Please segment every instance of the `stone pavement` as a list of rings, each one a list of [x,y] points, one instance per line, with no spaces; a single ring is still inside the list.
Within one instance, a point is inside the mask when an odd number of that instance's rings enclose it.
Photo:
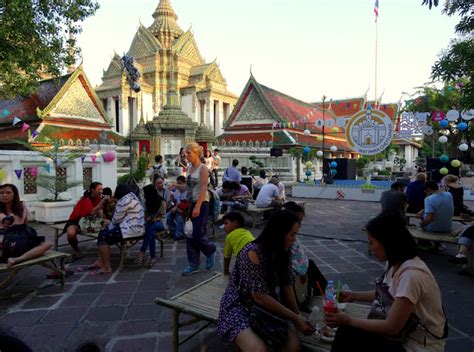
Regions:
[[[34,351],[74,351],[79,344],[88,341],[95,341],[106,351],[114,352],[125,351],[171,351],[171,310],[153,304],[155,297],[170,297],[211,276],[212,272],[204,271],[190,277],[181,277],[180,272],[186,265],[185,243],[166,240],[164,258],[160,258],[154,268],[149,270],[128,263],[123,270],[108,276],[92,276],[88,273],[76,273],[68,278],[64,292],[56,282],[44,278],[49,272],[42,268],[29,268],[20,273],[12,284],[0,293],[3,298],[8,294],[14,295],[11,299],[0,298],[0,328],[9,329],[33,347]],[[361,290],[371,289],[375,277],[381,274],[384,266],[368,255],[366,235],[362,230],[368,219],[379,210],[379,204],[350,201],[322,200],[306,200],[307,216],[301,229],[300,239],[307,254],[313,258],[326,277],[347,283],[352,289]],[[436,276],[442,292],[444,305],[450,322],[450,332],[446,351],[473,351],[474,322],[474,282],[472,278],[457,276],[458,267],[448,263],[446,255],[455,253],[455,245],[450,245],[445,255],[421,254]],[[233,347],[222,343],[214,328],[207,329],[183,345],[180,351],[236,351]],[[96,255],[96,246],[90,241],[85,248],[86,257],[68,268],[74,270],[79,266],[93,263]],[[223,241],[222,230],[217,240],[218,254],[215,270],[221,270]],[[34,224],[40,234],[52,239],[52,231],[47,225]],[[118,265],[118,252],[114,249],[112,253],[114,268]],[[135,246],[129,255],[135,256],[139,246]],[[69,251],[69,247],[63,247],[62,251]]]

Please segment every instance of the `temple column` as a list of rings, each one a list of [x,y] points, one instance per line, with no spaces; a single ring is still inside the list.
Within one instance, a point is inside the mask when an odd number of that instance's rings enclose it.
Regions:
[[[212,127],[211,121],[212,117],[211,116],[211,101],[210,96],[207,96],[205,99],[205,125],[212,130],[211,125]]]

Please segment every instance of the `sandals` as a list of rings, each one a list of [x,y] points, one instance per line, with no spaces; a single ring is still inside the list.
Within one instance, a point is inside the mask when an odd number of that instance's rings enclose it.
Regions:
[[[91,276],[110,275],[112,274],[112,272],[105,272],[100,269],[96,270],[95,270],[90,273]]]
[[[144,253],[141,257],[140,255],[134,260],[134,264],[139,265],[140,265],[140,266],[144,264]]]
[[[75,270],[78,272],[84,272],[93,271],[99,269],[100,269],[100,267],[96,265],[89,265],[85,266],[79,267]]]
[[[152,258],[147,262],[146,267],[147,268],[152,268],[156,263],[157,262],[155,258]]]

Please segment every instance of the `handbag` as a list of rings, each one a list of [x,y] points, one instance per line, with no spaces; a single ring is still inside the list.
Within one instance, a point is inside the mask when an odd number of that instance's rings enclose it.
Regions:
[[[287,339],[289,326],[288,321],[276,316],[255,304],[251,306],[250,313],[250,318],[249,320],[251,329],[269,346],[273,348],[278,348],[284,345]]]
[[[184,233],[186,238],[192,239],[193,237],[193,224],[190,218],[188,218],[185,223],[184,228]]]
[[[4,231],[3,245],[2,258],[2,262],[11,257],[18,257],[22,255],[39,244],[44,241],[44,236],[37,236],[37,233],[35,229],[24,224],[19,225],[14,225]]]
[[[375,298],[368,316],[368,319],[386,320],[387,316],[394,299],[389,291],[389,286],[383,282],[386,272],[380,278],[375,279]],[[407,321],[398,336],[387,336],[387,338],[395,343],[405,344],[409,334],[416,330],[418,327],[425,331],[428,334],[437,339],[445,339],[448,335],[448,323],[446,318],[442,337],[437,336],[430,332],[421,322],[420,318],[415,313],[411,313]]]

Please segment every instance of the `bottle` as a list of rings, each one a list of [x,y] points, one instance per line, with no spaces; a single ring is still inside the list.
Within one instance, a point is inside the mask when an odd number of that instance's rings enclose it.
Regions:
[[[337,309],[337,305],[335,297],[334,286],[334,281],[332,280],[328,280],[328,283],[325,292],[325,298],[324,311],[329,313],[330,312],[335,312]]]

